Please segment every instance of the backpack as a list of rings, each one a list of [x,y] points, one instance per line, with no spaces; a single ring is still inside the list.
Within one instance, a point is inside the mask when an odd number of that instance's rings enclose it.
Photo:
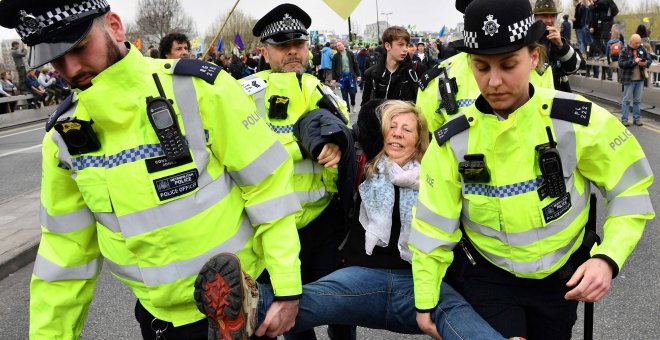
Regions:
[[[610,43],[609,47],[610,49],[610,56],[612,57],[616,57],[620,56],[621,50],[621,42],[619,41],[614,42]]]
[[[609,18],[613,18],[618,15],[619,11],[618,7],[614,1],[612,0],[608,0],[609,6]]]

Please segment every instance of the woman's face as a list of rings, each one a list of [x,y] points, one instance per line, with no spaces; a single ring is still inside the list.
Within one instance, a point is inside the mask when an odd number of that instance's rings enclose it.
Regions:
[[[495,55],[471,55],[471,66],[482,95],[488,102],[495,112],[501,115],[507,116],[525,103],[529,98],[529,83],[530,71],[536,67],[539,57],[539,52],[538,47],[531,52],[525,47],[517,51],[505,54]]]
[[[418,139],[417,120],[414,114],[410,113],[405,113],[394,116],[391,121],[390,127],[385,136],[384,151],[387,156],[401,166],[405,165],[410,160],[416,149],[415,149]]]

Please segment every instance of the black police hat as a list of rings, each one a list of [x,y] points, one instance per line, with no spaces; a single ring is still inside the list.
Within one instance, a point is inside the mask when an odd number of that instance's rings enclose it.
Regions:
[[[535,22],[529,0],[474,0],[466,7],[463,40],[456,43],[456,49],[463,52],[480,55],[487,55],[502,54],[516,51],[537,41],[544,35],[545,27],[542,21]]]
[[[43,65],[63,55],[77,45],[89,32],[93,23],[93,19],[109,11],[110,7],[106,0],[78,0],[74,1],[60,0],[1,0],[0,5],[0,26],[15,29],[21,38],[30,48],[28,62],[29,66],[35,68]]]
[[[290,41],[297,40],[304,41],[308,40],[308,33],[307,29],[311,24],[311,19],[307,13],[297,6],[292,4],[282,4],[273,9],[257,21],[252,31],[253,35],[260,38],[261,42],[272,44],[281,44]]]

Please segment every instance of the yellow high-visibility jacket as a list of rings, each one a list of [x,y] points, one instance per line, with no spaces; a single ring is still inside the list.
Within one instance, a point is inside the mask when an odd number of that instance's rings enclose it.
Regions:
[[[256,115],[254,105],[233,78],[213,65],[195,60],[157,60],[143,57],[134,46],[127,55],[95,77],[90,88],[77,92],[71,105],[57,121],[72,117],[93,122],[92,126],[101,144],[100,150],[78,155],[70,154],[62,136],[54,128],[44,137],[41,200],[42,236],[31,282],[30,313],[30,337],[41,339],[76,339],[80,336],[101,266],[104,261],[114,276],[130,287],[145,308],[156,317],[179,326],[205,318],[196,308],[193,297],[193,284],[202,265],[219,252],[233,252],[240,258],[244,270],[254,278],[268,268],[276,296],[293,296],[301,294],[299,247],[293,214],[301,208],[291,186],[292,159],[264,122],[250,125],[243,123]],[[178,122],[192,156],[192,161],[168,162],[148,118],[145,98],[160,96],[152,76],[158,74],[167,98],[172,100]]]
[[[418,201],[414,209],[413,225],[409,243],[413,251],[413,267],[416,307],[421,310],[433,309],[438,302],[440,282],[453,259],[452,250],[462,236],[459,224],[463,225],[467,237],[481,255],[496,266],[522,278],[541,279],[560,269],[581,244],[589,211],[590,185],[594,184],[603,194],[607,202],[607,211],[602,244],[592,247],[591,255],[603,258],[613,266],[615,275],[632,251],[642,234],[646,221],[655,217],[648,190],[654,178],[649,163],[635,137],[609,112],[579,96],[553,90],[533,87],[530,100],[501,122],[493,113],[487,114],[490,108],[482,96],[460,115],[441,127],[422,161]],[[559,198],[543,197],[537,191],[543,183],[535,146],[548,142],[546,126],[551,128],[560,156],[567,194]],[[487,183],[464,183],[457,166],[467,154],[483,154],[491,178]]]
[[[265,70],[240,80],[243,87],[254,100],[259,115],[277,136],[290,154],[294,162],[293,182],[294,190],[303,208],[296,215],[296,224],[298,228],[304,227],[320,215],[329,204],[333,195],[337,190],[338,173],[336,168],[326,168],[308,155],[304,155],[293,132],[293,126],[304,114],[318,108],[317,102],[323,97],[322,91],[334,96],[329,88],[321,84],[318,78],[306,73],[299,79],[295,72],[276,73],[269,70]],[[270,106],[269,99],[274,95],[288,98],[287,117],[283,119],[269,118],[268,113]],[[339,104],[340,108],[348,120],[347,110],[343,102],[339,98],[335,98]]]

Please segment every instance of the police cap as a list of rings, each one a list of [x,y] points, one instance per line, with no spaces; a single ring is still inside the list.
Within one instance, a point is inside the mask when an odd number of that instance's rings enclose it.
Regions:
[[[28,62],[29,66],[35,68],[43,65],[65,54],[79,43],[89,32],[93,23],[93,19],[109,11],[110,7],[106,0],[1,0],[0,5],[0,26],[15,29],[21,38],[30,48]]]
[[[516,51],[539,40],[544,33],[545,27],[542,21],[535,21],[532,13],[532,9],[528,0],[501,0],[497,1],[487,0],[473,0],[465,9],[465,19],[463,35],[463,40],[456,43],[456,49],[463,52],[480,55],[486,55],[503,54]]]
[[[256,23],[252,31],[253,35],[260,38],[261,42],[272,44],[280,44],[295,40],[304,41],[308,41],[308,33],[307,29],[311,24],[311,19],[307,13],[297,6],[292,4],[281,4],[270,11],[260,19]]]

